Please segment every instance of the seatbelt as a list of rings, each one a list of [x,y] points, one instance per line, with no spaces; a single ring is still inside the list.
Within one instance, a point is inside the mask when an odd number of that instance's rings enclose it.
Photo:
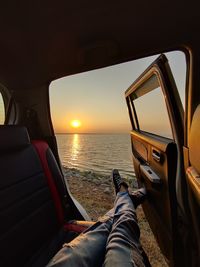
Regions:
[[[55,206],[58,219],[61,225],[65,224],[64,223],[64,214],[61,202],[61,199],[57,190],[51,171],[50,171],[46,156],[46,151],[47,151],[49,147],[47,143],[43,141],[39,140],[33,140],[32,143],[36,150],[40,159],[45,175],[46,179],[47,179],[47,183],[49,187]]]

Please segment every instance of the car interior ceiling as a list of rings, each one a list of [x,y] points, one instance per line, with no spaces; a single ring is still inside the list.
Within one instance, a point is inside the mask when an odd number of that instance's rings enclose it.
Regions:
[[[3,1],[0,5],[2,11],[0,27],[0,50],[1,62],[0,71],[1,75],[0,80],[6,87],[14,90],[31,89],[29,88],[41,89],[42,85],[46,84],[55,79],[65,76],[132,60],[165,51],[169,51],[178,48],[182,49],[193,46],[192,41],[198,38],[198,23],[195,23],[198,17],[198,10],[194,4],[190,5],[185,1],[180,4],[171,0],[166,3],[162,3],[157,0],[150,3],[143,1],[126,1],[126,3],[113,1],[96,3],[90,0],[84,3],[80,1],[75,3],[66,1],[59,1],[55,2],[51,0],[38,3],[34,1],[29,2],[21,1],[15,5],[14,2],[11,7],[9,2]]]

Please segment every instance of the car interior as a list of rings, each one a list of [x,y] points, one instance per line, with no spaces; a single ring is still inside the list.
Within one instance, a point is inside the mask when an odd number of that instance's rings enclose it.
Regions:
[[[0,260],[1,266],[45,266],[66,241],[70,241],[92,223],[86,212],[71,194],[63,175],[54,131],[51,119],[49,99],[49,86],[52,81],[62,77],[117,64],[157,54],[162,54],[126,91],[125,95],[132,127],[131,136],[134,167],[139,185],[145,185],[149,191],[150,198],[143,206],[147,218],[164,256],[170,266],[199,266],[200,250],[200,219],[199,215],[200,201],[200,154],[200,113],[199,102],[200,72],[199,33],[200,27],[198,1],[192,1],[122,1],[107,1],[95,2],[90,0],[73,2],[65,1],[1,1],[0,32],[0,91],[5,109],[5,122],[0,127],[0,230]],[[156,134],[150,134],[141,128],[137,100],[156,90],[158,87],[165,97],[166,110],[173,137],[160,137]],[[187,65],[185,112],[182,107],[173,76],[163,53],[176,50],[184,51]]]

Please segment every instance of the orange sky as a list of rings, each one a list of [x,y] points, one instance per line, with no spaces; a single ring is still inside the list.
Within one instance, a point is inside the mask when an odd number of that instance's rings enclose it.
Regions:
[[[50,98],[51,114],[54,127],[56,133],[123,133],[127,133],[131,130],[124,94],[125,91],[132,83],[148,66],[158,56],[154,56],[106,68],[67,77],[52,82],[50,86]],[[166,54],[170,62],[172,69],[175,73],[175,78],[184,102],[184,89],[185,59],[182,52],[174,52]],[[82,124],[80,128],[75,129],[70,126],[70,122],[75,119],[80,120]]]

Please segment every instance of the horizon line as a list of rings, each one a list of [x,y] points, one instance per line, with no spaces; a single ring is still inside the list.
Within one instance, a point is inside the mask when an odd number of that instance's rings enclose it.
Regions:
[[[66,132],[53,132],[56,134],[129,134],[130,132],[131,131],[127,132],[78,132],[80,133],[74,132],[70,132],[72,133]]]

